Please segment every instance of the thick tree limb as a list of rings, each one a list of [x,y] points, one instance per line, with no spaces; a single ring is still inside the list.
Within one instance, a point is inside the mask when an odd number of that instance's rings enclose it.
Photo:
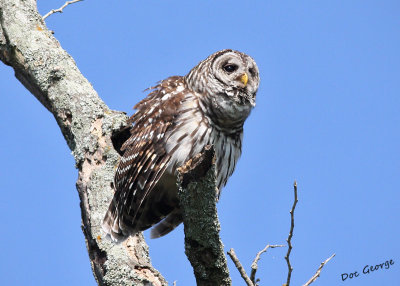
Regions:
[[[197,283],[197,285],[215,285],[226,286],[231,285],[231,281],[222,243],[219,237],[219,233],[220,227],[218,219],[216,205],[217,199],[216,195],[215,166],[214,150],[211,146],[207,146],[203,152],[187,162],[184,166],[179,169],[178,181],[180,205],[183,215],[185,238],[185,252],[193,268]]]
[[[37,10],[35,0],[0,0],[0,60],[14,69],[16,76],[21,82],[54,116],[74,156],[79,173],[77,188],[81,202],[82,218],[82,227],[85,237],[94,275],[99,285],[167,285],[166,281],[151,265],[147,248],[142,235],[136,235],[118,246],[102,238],[100,224],[113,194],[112,186],[114,170],[120,155],[112,148],[111,136],[126,124],[126,117],[123,113],[110,110],[98,96],[89,82],[81,74],[72,58],[60,45],[47,28]]]

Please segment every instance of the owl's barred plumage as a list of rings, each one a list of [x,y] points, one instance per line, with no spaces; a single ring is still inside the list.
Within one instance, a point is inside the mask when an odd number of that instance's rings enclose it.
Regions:
[[[206,145],[213,144],[216,155],[216,161],[218,196],[222,187],[226,184],[228,177],[232,174],[241,152],[244,122],[255,105],[255,98],[259,83],[259,75],[257,66],[253,59],[244,53],[232,50],[223,50],[213,54],[193,68],[186,76],[173,76],[162,81],[152,89],[149,95],[133,107],[138,111],[129,119],[132,125],[130,138],[121,146],[124,152],[115,175],[115,194],[103,222],[103,229],[116,241],[121,241],[156,224],[151,233],[152,238],[163,236],[171,231],[183,221],[179,205],[176,182],[177,168],[202,151]]]

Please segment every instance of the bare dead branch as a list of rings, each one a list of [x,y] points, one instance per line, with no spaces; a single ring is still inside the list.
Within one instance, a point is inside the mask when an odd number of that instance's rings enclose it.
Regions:
[[[248,286],[255,286],[248,276],[246,272],[240,262],[233,248],[231,248],[227,253],[230,257],[231,258],[242,277]]]
[[[291,225],[289,233],[287,240],[288,246],[288,250],[285,259],[287,263],[288,269],[287,281],[285,285],[288,286],[290,285],[291,275],[293,269],[290,262],[290,255],[292,248],[291,240],[293,235],[294,225],[294,212],[298,201],[297,192],[297,182],[295,181],[293,186],[294,188],[294,201],[292,207],[290,211],[291,219]]]
[[[265,248],[258,252],[252,264],[251,265],[251,270],[250,279],[253,284],[256,285],[256,277],[255,279],[256,272],[258,268],[258,261],[260,260],[261,256],[261,254],[265,253],[269,248],[283,247],[286,245],[272,245],[268,244]]]
[[[307,286],[314,282],[320,275],[321,271],[325,264],[331,260],[335,255],[334,253],[332,256],[331,256],[323,262],[320,265],[316,272],[311,278],[310,280],[306,282],[303,286]]]
[[[214,148],[211,146],[206,146],[205,150],[190,160],[182,167],[178,169],[178,185],[179,189],[178,193],[184,226],[185,238],[185,252],[193,268],[196,279],[197,285],[217,285],[226,286],[231,285],[231,281],[222,243],[219,236],[220,225],[218,219],[216,204],[217,200],[216,189],[216,182]]]
[[[84,0],[71,0],[73,1],[68,1],[64,3],[61,7],[57,9],[53,9],[50,11],[44,16],[41,18],[44,20],[51,15],[55,13],[62,13],[64,8],[66,8],[68,5],[73,4]]]

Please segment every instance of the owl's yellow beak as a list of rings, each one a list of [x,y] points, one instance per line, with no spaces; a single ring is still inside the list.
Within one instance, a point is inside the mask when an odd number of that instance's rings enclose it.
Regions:
[[[244,73],[240,78],[240,80],[244,85],[246,87],[248,81],[248,77],[247,73]]]

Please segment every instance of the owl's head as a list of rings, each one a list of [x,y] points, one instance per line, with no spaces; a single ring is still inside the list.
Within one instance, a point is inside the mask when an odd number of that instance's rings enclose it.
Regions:
[[[212,96],[224,95],[238,104],[254,106],[256,93],[259,85],[259,71],[255,62],[250,56],[235,50],[226,49],[213,54],[193,68],[186,77],[187,83],[192,90]]]

